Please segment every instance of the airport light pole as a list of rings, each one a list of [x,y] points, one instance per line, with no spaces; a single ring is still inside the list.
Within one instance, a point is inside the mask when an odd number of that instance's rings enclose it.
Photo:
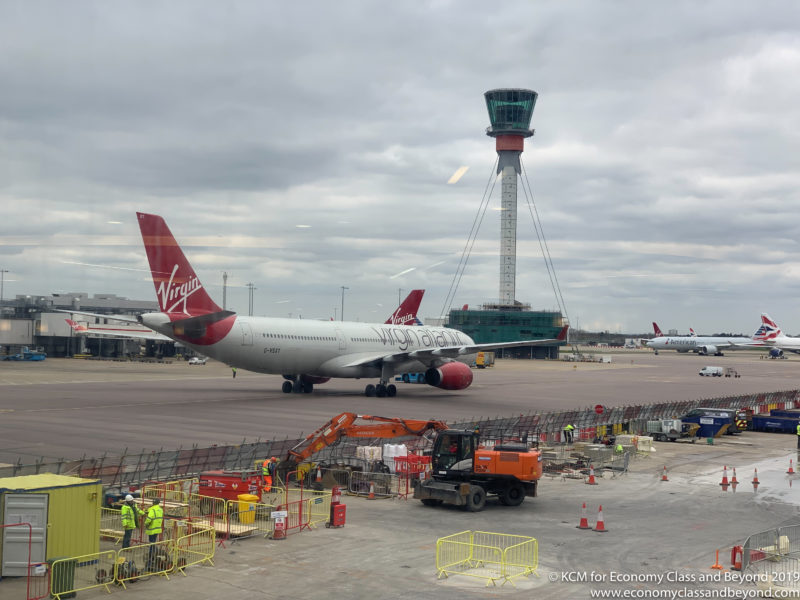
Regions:
[[[343,321],[344,319],[344,294],[345,290],[349,289],[349,287],[343,286],[341,286],[342,293],[341,306],[340,320]]]
[[[4,274],[9,272],[10,271],[4,269],[0,269],[0,314],[2,313],[3,305],[3,300]]]

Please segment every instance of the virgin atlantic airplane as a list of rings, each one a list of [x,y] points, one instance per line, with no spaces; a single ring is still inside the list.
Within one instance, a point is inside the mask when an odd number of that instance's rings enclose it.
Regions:
[[[137,318],[144,325],[203,354],[235,367],[266,374],[281,374],[285,379],[281,391],[311,393],[315,384],[325,383],[331,378],[377,378],[377,384],[367,384],[364,393],[368,396],[395,396],[398,390],[390,381],[398,374],[425,371],[425,383],[446,390],[463,390],[473,382],[473,375],[469,366],[478,351],[505,348],[549,344],[565,339],[568,326],[564,326],[556,339],[525,340],[501,343],[476,344],[468,335],[451,328],[337,321],[322,321],[241,316],[231,311],[221,309],[208,295],[162,217],[156,215],[137,213],[140,228],[161,312],[144,314]]]

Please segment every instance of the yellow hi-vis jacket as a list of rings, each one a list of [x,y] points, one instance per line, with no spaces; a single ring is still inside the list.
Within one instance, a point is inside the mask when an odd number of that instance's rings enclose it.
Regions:
[[[136,516],[140,517],[144,515],[144,512],[137,506],[132,506],[126,503],[122,505],[121,514],[123,529],[127,530],[130,529],[136,529],[137,525]]]
[[[163,508],[159,505],[152,505],[147,512],[147,518],[145,522],[146,534],[149,535],[153,535],[162,533],[163,527]]]
[[[797,429],[797,435],[800,436],[800,424],[798,424]]]

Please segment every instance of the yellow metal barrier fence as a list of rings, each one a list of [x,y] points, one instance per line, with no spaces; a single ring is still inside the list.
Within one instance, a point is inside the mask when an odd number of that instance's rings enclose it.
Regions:
[[[228,501],[227,511],[228,515],[228,527],[227,536],[235,538],[242,538],[257,535],[270,536],[274,528],[274,523],[271,519],[271,514],[276,506],[267,503],[237,501]]]
[[[86,555],[56,560],[52,563],[51,572],[51,594],[56,600],[60,600],[61,596],[72,597],[77,591],[83,591],[99,587],[103,587],[110,593],[109,585],[114,581],[115,560],[117,553],[113,550]]]
[[[195,530],[180,538],[175,541],[174,551],[175,561],[175,567],[181,574],[186,575],[185,568],[192,565],[207,562],[213,566],[213,559],[215,551],[215,530],[206,528],[196,528]]]
[[[168,578],[168,573],[174,569],[174,552],[172,540],[163,541],[130,547],[117,552],[117,563],[116,580],[126,589],[126,582],[131,582],[155,575],[162,575]]]
[[[538,566],[538,544],[535,538],[514,535],[475,531],[463,531],[437,540],[436,557],[436,567],[439,578],[455,574],[468,576],[487,580],[486,585],[496,585],[497,579],[514,584],[513,578],[535,574]]]
[[[121,511],[116,509],[100,507],[100,533],[101,537],[112,539],[115,543],[119,543],[122,539],[124,534],[121,517]]]
[[[316,492],[311,492],[311,496],[305,500],[309,517],[308,525],[313,528],[320,524],[326,523],[330,517],[331,492]]]

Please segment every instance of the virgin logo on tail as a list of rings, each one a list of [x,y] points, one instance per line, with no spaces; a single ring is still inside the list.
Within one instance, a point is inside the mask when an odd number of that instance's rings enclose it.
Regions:
[[[175,276],[179,267],[176,263],[172,269],[168,282],[161,281],[157,288],[157,294],[162,311],[168,313],[176,312],[176,308],[183,305],[180,311],[187,315],[190,315],[187,305],[188,298],[194,293],[202,289],[202,285],[199,280],[194,274],[190,275],[188,279],[179,285],[175,283]]]

